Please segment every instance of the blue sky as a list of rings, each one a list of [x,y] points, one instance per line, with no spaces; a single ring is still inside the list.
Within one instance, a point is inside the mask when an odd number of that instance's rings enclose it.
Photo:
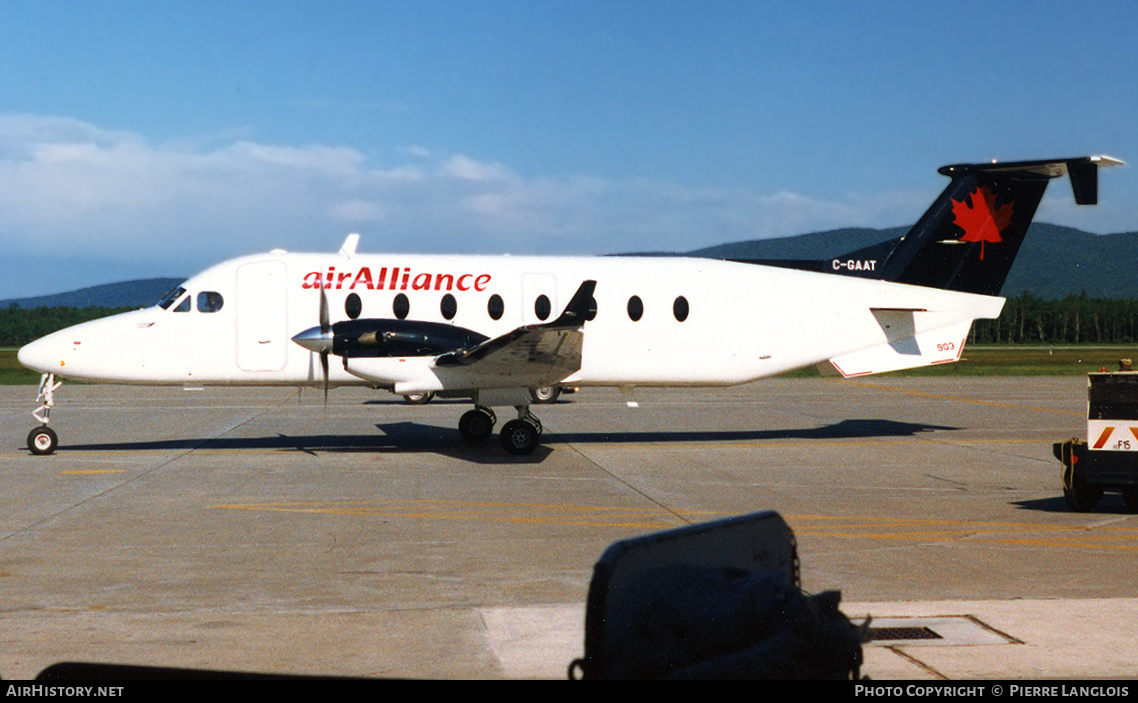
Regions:
[[[946,182],[935,170],[948,162],[1107,154],[1138,163],[1138,4],[1127,2],[808,2],[637,0],[236,1],[4,0],[0,13],[0,300],[132,278],[187,275],[228,257],[281,247],[299,251],[335,251],[349,231],[362,233],[361,251],[587,254],[652,250],[685,251],[724,242],[790,235],[845,226],[890,227],[914,222]],[[1100,206],[1077,209],[1064,182],[1051,189],[1037,218],[1100,233],[1138,230],[1135,168],[1126,165],[1103,173]]]

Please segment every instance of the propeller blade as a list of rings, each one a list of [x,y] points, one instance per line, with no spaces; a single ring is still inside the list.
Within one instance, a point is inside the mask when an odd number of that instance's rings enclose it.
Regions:
[[[322,278],[320,289],[320,298],[319,319],[321,336],[326,339],[330,337],[331,328],[329,306],[328,299],[326,293],[326,288]],[[320,355],[323,378],[323,383],[324,405],[327,406],[329,387],[329,361],[328,357],[331,346],[330,344],[321,349]]]
[[[327,406],[329,389],[329,352],[325,350],[320,352],[320,357],[323,376],[324,405]]]
[[[329,306],[324,284],[320,288],[320,298],[319,319],[321,334],[327,334],[331,329]]]

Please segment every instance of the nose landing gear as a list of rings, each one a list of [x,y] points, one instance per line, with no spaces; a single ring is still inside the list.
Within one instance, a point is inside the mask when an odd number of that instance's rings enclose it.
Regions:
[[[30,432],[27,437],[27,447],[32,454],[39,455],[47,455],[53,453],[58,445],[58,435],[48,426],[51,410],[54,405],[53,393],[62,385],[62,382],[56,382],[53,374],[42,374],[37,401],[40,405],[31,415],[42,424]]]

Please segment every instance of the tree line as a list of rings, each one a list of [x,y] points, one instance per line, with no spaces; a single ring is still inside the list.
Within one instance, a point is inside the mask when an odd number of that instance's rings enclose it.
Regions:
[[[1026,292],[1008,298],[1000,317],[995,320],[977,320],[972,327],[968,342],[975,344],[1124,344],[1138,342],[1138,299],[1089,298],[1085,293],[1058,299],[1046,299]],[[14,305],[0,311],[0,347],[16,347],[68,326],[132,309],[128,307],[50,307],[20,308]]]
[[[999,318],[994,320],[977,320],[973,325],[968,342],[976,344],[1125,344],[1138,341],[1138,299],[1120,299],[1088,297],[1085,293],[1056,299],[1045,299],[1027,292],[1008,298]]]
[[[6,308],[0,308],[0,347],[18,347],[65,327],[133,309],[129,307],[47,307],[21,308],[13,304]]]

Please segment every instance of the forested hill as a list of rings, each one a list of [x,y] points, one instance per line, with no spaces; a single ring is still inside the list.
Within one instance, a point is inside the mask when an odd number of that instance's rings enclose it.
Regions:
[[[163,295],[185,280],[184,278],[155,278],[115,283],[83,288],[78,290],[43,296],[0,301],[0,308],[7,309],[14,307],[23,309],[42,307],[73,307],[77,308],[92,307],[114,308],[123,307],[134,308],[143,307],[154,303],[161,299]]]
[[[1067,227],[1042,223],[1033,223],[1001,294],[1008,297],[1027,292],[1044,299],[1056,299],[1078,294],[1101,298],[1138,299],[1138,232],[1098,235]],[[824,260],[902,236],[909,227],[884,229],[850,228],[779,238],[737,242],[691,251],[687,255],[731,259],[791,259]],[[54,295],[0,301],[0,308],[26,308],[59,306],[74,307],[138,307],[152,303],[184,279],[155,278],[93,287]]]
[[[1000,295],[1011,297],[1026,292],[1045,299],[1056,299],[1085,294],[1094,298],[1138,299],[1138,232],[1098,235],[1071,228],[1043,223],[1033,223]],[[739,242],[693,251],[689,255],[739,259],[794,259],[823,260],[902,236],[909,227],[885,229],[850,228],[783,238]]]

